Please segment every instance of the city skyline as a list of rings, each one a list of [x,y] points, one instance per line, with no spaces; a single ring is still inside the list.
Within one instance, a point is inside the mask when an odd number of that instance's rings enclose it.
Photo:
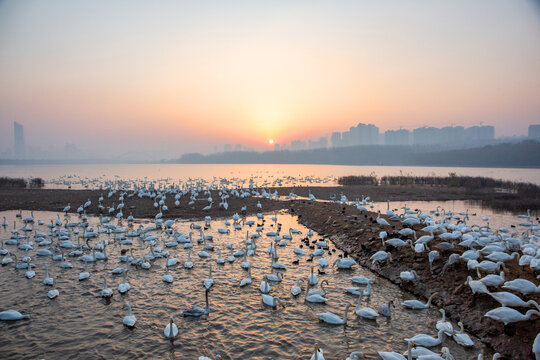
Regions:
[[[236,0],[199,3],[184,1],[165,1],[156,4],[139,1],[85,2],[31,0],[23,2],[0,1],[0,143],[12,149],[11,128],[13,120],[25,125],[27,148],[62,150],[66,143],[75,145],[81,152],[92,156],[161,159],[188,152],[210,153],[216,145],[239,144],[249,149],[272,150],[275,144],[326,137],[335,129],[344,132],[352,123],[372,123],[384,131],[389,129],[446,126],[453,123],[468,127],[482,123],[495,126],[495,137],[526,135],[528,125],[540,122],[540,67],[540,7],[533,1],[480,0],[476,2],[464,1],[360,2],[349,0],[331,2],[279,1],[279,5]]]

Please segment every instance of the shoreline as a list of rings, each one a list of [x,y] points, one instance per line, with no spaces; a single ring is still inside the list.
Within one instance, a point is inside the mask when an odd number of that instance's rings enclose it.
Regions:
[[[403,226],[398,222],[390,222],[391,226],[383,228],[374,221],[377,214],[372,212],[362,213],[355,207],[329,202],[315,202],[305,199],[275,201],[261,198],[229,198],[229,207],[227,211],[215,204],[209,212],[201,209],[208,204],[205,200],[197,201],[193,207],[188,207],[186,198],[180,198],[180,207],[174,207],[174,197],[168,197],[166,201],[169,211],[165,212],[163,218],[177,218],[185,220],[200,220],[207,216],[214,218],[230,217],[235,213],[252,216],[258,212],[269,213],[283,209],[298,217],[299,222],[331,240],[337,248],[348,253],[362,266],[400,286],[405,290],[423,299],[427,299],[433,292],[439,292],[443,296],[434,298],[433,304],[446,310],[448,317],[456,322],[462,321],[467,332],[475,334],[489,348],[509,358],[531,358],[531,348],[535,337],[540,331],[540,322],[538,318],[505,326],[483,316],[486,312],[500,305],[487,294],[473,295],[469,287],[463,284],[469,274],[476,278],[476,274],[469,273],[465,263],[460,261],[451,266],[443,277],[440,272],[449,255],[464,252],[457,249],[441,252],[441,259],[435,261],[432,275],[426,253],[415,256],[412,251],[400,251],[381,244],[378,234],[383,230],[388,231],[388,237],[401,237],[397,233]],[[99,215],[97,204],[101,192],[88,190],[0,189],[0,210],[37,210],[61,212],[66,204],[71,203],[71,214],[75,213],[78,206],[90,199],[93,204],[86,210],[89,215]],[[136,218],[153,218],[158,211],[151,200],[125,197],[124,219],[131,213]],[[517,259],[506,263],[509,270],[506,281],[519,277],[536,282],[536,276],[529,268],[525,270],[518,266]],[[392,264],[377,266],[371,264],[370,257],[379,250],[390,251],[394,260]],[[421,281],[403,284],[399,276],[400,272],[413,269],[417,272]],[[401,188],[401,193],[385,194],[390,200],[410,194]],[[309,189],[318,197],[325,193],[322,187]],[[294,188],[299,196],[307,196],[308,188]],[[107,199],[107,193],[103,192],[105,199],[103,204],[106,208],[113,204],[112,199]],[[540,295],[534,294],[523,299],[540,302]],[[442,241],[438,238],[430,242],[430,248],[434,248]],[[279,188],[280,195],[287,195],[290,188]],[[418,195],[424,200],[431,195],[430,191]],[[326,194],[341,188],[326,188]],[[212,198],[217,199],[217,193],[212,192]],[[256,208],[259,201],[263,210]],[[243,206],[247,206],[245,212],[240,211]],[[346,192],[353,190],[342,187]],[[377,193],[372,199],[382,195]],[[361,186],[353,188],[370,188]],[[418,225],[414,230],[419,231]]]

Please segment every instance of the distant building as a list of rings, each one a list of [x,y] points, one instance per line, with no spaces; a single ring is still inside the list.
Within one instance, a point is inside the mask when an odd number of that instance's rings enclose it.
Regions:
[[[528,137],[534,139],[540,139],[540,124],[535,124],[533,125],[529,125],[528,130]]]
[[[24,131],[23,125],[19,124],[18,122],[14,122],[14,150],[15,156],[20,158],[25,156],[25,148],[24,135],[23,131]]]
[[[470,127],[465,130],[465,139],[474,141],[481,140],[493,140],[495,135],[495,128],[492,126],[472,126],[474,127]]]
[[[433,127],[420,127],[422,128],[417,128],[413,130],[413,145],[427,145],[440,144],[441,142],[440,129]]]
[[[228,152],[232,151],[232,145],[230,144],[225,144],[224,147],[224,152]]]
[[[333,147],[337,147],[341,146],[341,133],[339,132],[333,132],[331,135],[331,146]]]
[[[379,128],[372,124],[366,124],[360,123],[355,127],[351,127],[349,133],[350,131],[350,145],[354,146],[355,145],[375,145],[379,144]]]
[[[291,143],[291,150],[305,150],[307,147],[307,142],[302,140],[293,140]]]
[[[280,149],[280,144],[276,143],[274,143],[274,151],[279,151]]]
[[[240,144],[236,144],[234,148],[234,151],[242,151],[242,145]]]
[[[384,144],[387,145],[410,145],[411,137],[411,133],[409,130],[401,129],[399,130],[387,130],[384,134]]]

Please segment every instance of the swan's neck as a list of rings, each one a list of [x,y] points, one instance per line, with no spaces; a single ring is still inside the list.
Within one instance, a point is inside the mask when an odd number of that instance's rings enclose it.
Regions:
[[[346,310],[345,308],[344,318],[343,320],[345,325],[347,322],[348,313],[350,309],[350,305],[347,305]]]

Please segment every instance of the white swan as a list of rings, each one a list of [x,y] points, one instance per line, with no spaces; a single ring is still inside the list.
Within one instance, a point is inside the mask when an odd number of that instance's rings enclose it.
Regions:
[[[174,320],[172,316],[170,316],[170,320],[168,325],[165,327],[164,332],[165,337],[172,340],[173,339],[178,335],[178,329],[176,325],[175,323],[174,325]]]
[[[173,281],[173,277],[169,272],[169,268],[165,263],[165,273],[162,277],[162,281],[168,283],[172,283]]]
[[[444,309],[440,309],[437,311],[441,312],[442,317],[441,319],[437,321],[436,326],[437,330],[442,330],[444,331],[446,335],[450,336],[453,334],[454,330],[452,325],[450,322],[446,321],[446,316],[445,311]]]
[[[540,310],[540,307],[535,300],[530,300],[526,302],[516,295],[512,293],[508,292],[497,292],[493,293],[488,293],[491,297],[500,303],[501,305],[509,307],[526,307],[533,306]]]
[[[263,293],[265,294],[270,292],[271,288],[269,282],[268,284],[268,279],[266,275],[264,276],[259,288],[261,293]]]
[[[300,281],[304,281],[304,278],[300,278],[298,279],[297,280],[296,285],[292,287],[290,291],[293,296],[296,296],[300,294],[302,290],[300,286]]]
[[[379,306],[379,314],[386,317],[391,318],[391,307],[395,307],[395,306],[392,299],[387,303],[381,303]]]
[[[248,277],[241,280],[240,285],[240,287],[243,287],[248,285],[252,283],[251,272],[251,268],[249,268],[248,271]]]
[[[182,312],[182,316],[198,317],[209,314],[210,313],[209,300],[209,293],[210,291],[207,287],[205,290],[205,298],[206,306],[204,309],[200,307],[196,306],[194,306],[191,308]]]
[[[278,296],[271,296],[266,294],[262,294],[262,300],[265,305],[276,308],[276,310],[279,304],[284,310],[285,306],[279,298]]]
[[[436,296],[440,296],[439,292],[434,292],[429,298],[427,302],[428,303],[422,303],[421,301],[417,300],[406,300],[401,303],[401,304],[407,308],[414,309],[424,309],[428,308],[431,304],[432,299]]]
[[[464,332],[463,325],[461,321],[457,323],[460,328],[459,332],[454,331],[452,335],[453,339],[460,345],[466,347],[470,347],[474,346],[474,342],[470,337],[469,335]]]
[[[81,281],[89,278],[90,277],[90,273],[88,271],[88,265],[86,261],[84,262],[85,266],[84,271],[80,272],[79,275],[78,280]]]
[[[531,293],[536,293],[540,292],[540,286],[537,286],[533,283],[532,282],[525,279],[513,279],[515,280],[505,282],[502,288],[514,291],[519,292],[522,294],[527,295]]]
[[[318,313],[317,315],[320,320],[329,324],[334,325],[345,325],[347,322],[348,313],[351,306],[354,306],[351,304],[347,304],[345,308],[344,316],[343,319],[337,315],[331,312]]]
[[[358,299],[357,304],[355,310],[356,315],[363,318],[372,320],[376,319],[379,315],[376,311],[368,307],[362,308],[360,308],[360,304],[362,299],[362,296],[358,296]]]
[[[49,276],[48,268],[48,264],[45,264],[45,276],[43,282],[44,285],[48,285],[50,286],[54,285],[54,278]]]
[[[24,315],[19,312],[15,310],[6,310],[0,312],[0,320],[7,321],[12,321],[24,319],[28,319],[31,317],[28,315]]]
[[[316,342],[315,347],[315,349],[314,353],[311,358],[310,360],[325,360],[323,353],[323,350],[321,349],[320,348]]]
[[[214,282],[212,278],[212,265],[210,262],[209,267],[209,277],[203,281],[203,284],[206,289],[210,289],[213,286]]]
[[[485,314],[485,316],[504,323],[504,325],[511,323],[528,320],[534,315],[540,315],[540,311],[534,310],[528,310],[525,315],[516,310],[512,308],[506,307],[502,307],[496,308],[489,311]]]
[[[191,260],[191,250],[192,249],[188,250],[188,256],[187,261],[183,263],[184,268],[189,269],[193,268],[193,264]]]
[[[130,290],[131,288],[130,284],[127,281],[126,277],[126,273],[125,271],[122,273],[123,279],[122,283],[118,285],[118,289],[119,293],[123,294]]]
[[[444,330],[440,330],[439,329],[437,338],[435,338],[429,335],[425,334],[418,334],[411,338],[405,338],[404,340],[409,342],[409,341],[417,345],[428,347],[432,347],[440,345],[443,339],[444,334],[445,336]]]
[[[107,285],[107,279],[106,275],[102,275],[104,279],[104,287],[101,292],[101,296],[105,298],[109,298],[109,297],[113,296],[113,292],[112,289],[108,288]]]

